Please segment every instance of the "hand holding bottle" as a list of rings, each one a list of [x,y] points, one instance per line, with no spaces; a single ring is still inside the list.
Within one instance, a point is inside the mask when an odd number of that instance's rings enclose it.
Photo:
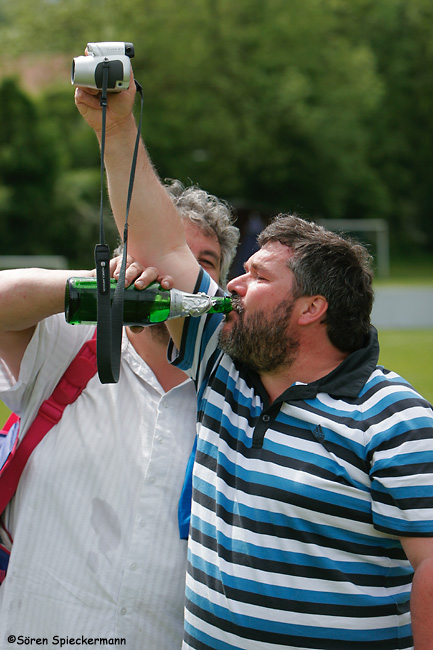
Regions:
[[[142,290],[154,282],[158,282],[164,289],[170,289],[174,287],[174,282],[172,276],[164,276],[160,275],[155,267],[148,267],[146,268],[131,256],[127,255],[125,275],[125,287],[129,286],[133,283],[138,290]],[[110,265],[110,274],[113,279],[118,280],[120,272],[122,257],[119,255],[111,260]]]
[[[165,289],[170,290],[174,285],[173,278],[170,276],[163,277],[159,275],[155,267],[150,267],[146,268],[129,255],[127,255],[127,259],[125,273],[125,287],[129,287],[133,283],[136,289],[142,290],[154,282],[158,282]],[[123,256],[119,255],[111,260],[110,265],[110,274],[113,279],[118,280]],[[130,329],[132,333],[137,334],[143,330],[145,326],[131,325]]]

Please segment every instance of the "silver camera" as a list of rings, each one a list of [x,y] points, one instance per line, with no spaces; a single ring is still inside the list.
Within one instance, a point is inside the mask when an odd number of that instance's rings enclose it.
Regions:
[[[75,57],[72,62],[71,81],[72,85],[98,89],[102,90],[103,74],[104,63],[108,62],[108,77],[107,90],[113,92],[117,92],[129,87],[131,71],[131,65],[130,60],[134,55],[134,47],[132,43],[118,42],[100,42],[98,43],[88,43],[87,48],[88,56],[83,56]]]

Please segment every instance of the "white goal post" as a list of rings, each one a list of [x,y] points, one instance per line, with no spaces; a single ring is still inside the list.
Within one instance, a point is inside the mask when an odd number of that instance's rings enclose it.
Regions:
[[[389,230],[388,223],[383,219],[322,219],[316,221],[321,225],[336,232],[343,232],[348,234],[355,233],[368,232],[372,233],[375,239],[376,251],[375,257],[378,275],[382,277],[389,277],[390,267],[390,259]]]

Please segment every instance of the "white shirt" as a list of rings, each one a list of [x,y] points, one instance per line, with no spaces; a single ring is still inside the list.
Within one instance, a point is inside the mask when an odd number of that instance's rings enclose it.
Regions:
[[[195,434],[196,400],[193,383],[189,380],[165,393],[151,371],[124,336],[119,384],[101,384],[96,374],[75,404],[67,406],[60,422],[46,436],[33,453],[21,478],[17,493],[7,512],[7,523],[14,541],[7,577],[0,589],[0,648],[11,646],[5,642],[9,635],[48,639],[48,648],[56,637],[104,639],[124,638],[128,650],[173,650],[182,646],[183,608],[187,541],[179,539],[177,520],[178,501]],[[24,356],[18,381],[14,381],[4,364],[0,363],[0,399],[22,416],[23,432],[27,428],[42,400],[49,396],[58,380],[85,340],[93,334],[93,327],[67,325],[61,315],[46,320],[38,326]]]

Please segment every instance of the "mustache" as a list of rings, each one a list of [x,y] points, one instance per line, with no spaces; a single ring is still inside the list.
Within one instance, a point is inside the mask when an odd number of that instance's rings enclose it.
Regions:
[[[233,311],[235,311],[239,314],[243,314],[244,310],[243,306],[242,305],[240,297],[236,294],[232,294],[231,296],[231,300],[233,309]]]

